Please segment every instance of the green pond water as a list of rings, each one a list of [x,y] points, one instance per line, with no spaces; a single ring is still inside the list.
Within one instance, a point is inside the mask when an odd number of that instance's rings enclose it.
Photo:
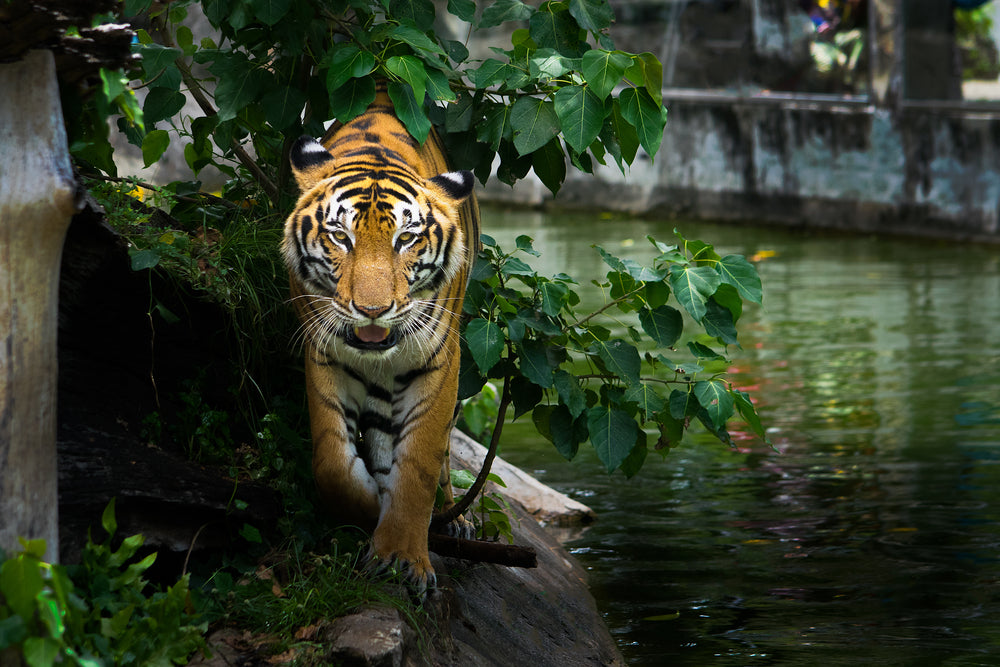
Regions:
[[[623,257],[648,258],[654,254],[646,235],[670,242],[675,227],[688,238],[712,242],[720,252],[756,257],[765,293],[763,307],[748,307],[738,325],[743,349],[730,349],[733,380],[754,396],[775,449],[737,431],[735,450],[697,432],[664,459],[651,454],[637,478],[606,474],[588,444],[574,462],[567,462],[524,421],[507,426],[500,455],[597,510],[599,521],[567,545],[590,573],[590,584],[607,623],[630,665],[1000,665],[1000,247],[813,233],[760,227],[624,220],[590,215],[486,211],[483,230],[511,249],[518,234],[530,235],[543,256],[530,262],[542,273],[566,272],[584,284],[608,271],[590,244],[598,243]],[[590,303],[603,303],[597,287],[585,290]]]

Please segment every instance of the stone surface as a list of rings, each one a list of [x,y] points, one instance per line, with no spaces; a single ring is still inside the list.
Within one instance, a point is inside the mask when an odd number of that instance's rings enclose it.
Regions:
[[[567,527],[584,526],[594,521],[597,516],[589,507],[541,483],[522,470],[497,457],[490,469],[504,481],[506,488],[500,488],[491,482],[487,486],[487,492],[498,492],[506,498],[518,501],[533,518],[546,527]],[[452,466],[456,468],[464,468],[477,475],[486,454],[486,448],[457,429],[453,434],[451,442]]]

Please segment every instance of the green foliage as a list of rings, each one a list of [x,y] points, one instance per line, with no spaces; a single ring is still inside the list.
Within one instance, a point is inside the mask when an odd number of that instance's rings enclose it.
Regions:
[[[686,240],[678,234],[678,245],[669,246],[649,238],[658,253],[648,267],[595,246],[609,269],[603,280],[594,282],[609,297],[604,307],[583,316],[577,313],[576,281],[563,273],[550,278],[538,275],[522,258],[539,255],[526,235],[517,238],[515,251],[505,252],[486,234],[464,307],[470,321],[465,331],[460,396],[474,396],[488,379],[501,379],[515,387],[512,400],[516,417],[530,411],[536,428],[568,459],[575,457],[580,444],[589,440],[609,472],[621,468],[629,477],[640,469],[648,451],[650,434],[656,438],[653,448],[664,452],[679,443],[694,419],[724,443],[732,444],[726,425],[737,413],[756,436],[767,439],[751,398],[725,381],[726,349],[738,343],[736,327],[744,302],[762,303],[761,282],[754,266],[740,255],[719,256],[708,243]],[[688,359],[677,358],[675,345],[685,337]],[[700,326],[699,332],[685,336],[686,318]],[[668,304],[671,294],[679,307]]]
[[[286,156],[290,143],[301,134],[320,136],[328,120],[350,121],[374,100],[376,79],[385,79],[396,111],[414,137],[423,142],[433,124],[440,128],[457,167],[471,169],[486,182],[497,154],[501,159],[498,178],[511,184],[532,169],[554,193],[561,187],[568,163],[586,171],[609,156],[624,171],[641,145],[651,157],[656,154],[667,118],[660,91],[663,70],[652,53],[631,54],[615,49],[607,32],[614,16],[606,0],[547,1],[534,8],[517,0],[498,0],[480,12],[470,0],[448,2],[447,10],[469,33],[517,22],[508,48],[494,48],[494,57],[473,60],[464,44],[435,33],[436,8],[430,0],[403,1],[341,0],[334,2],[245,2],[241,0],[202,0],[200,5],[216,32],[198,40],[183,22],[192,0],[159,5],[149,0],[131,0],[123,5],[123,18],[143,15],[157,31],[140,30],[135,52],[141,57],[141,70],[130,74],[149,89],[140,110],[122,75],[109,73],[88,122],[74,125],[74,153],[80,162],[109,175],[115,172],[106,130],[98,120],[116,111],[123,116],[119,126],[141,151],[146,166],[158,161],[172,141],[183,141],[185,159],[196,174],[210,163],[230,175],[255,182],[278,209],[292,195]],[[191,117],[177,114],[190,97],[198,102],[204,115]]]
[[[30,667],[46,666],[58,663],[95,667],[102,665],[161,665],[186,664],[188,657],[205,647],[203,637],[208,625],[187,611],[191,603],[186,575],[164,591],[154,591],[143,576],[156,558],[155,552],[137,561],[136,556],[143,543],[142,535],[125,538],[116,548],[111,547],[116,526],[113,500],[102,516],[102,525],[109,536],[99,545],[88,539],[80,565],[65,567],[44,562],[45,543],[41,540],[22,541],[23,551],[5,560],[0,568],[0,651],[12,648],[19,650]]]
[[[481,540],[498,541],[501,537],[512,544],[514,540],[509,515],[511,509],[509,503],[498,493],[491,493],[481,492],[472,506],[472,519],[476,529],[476,537]],[[451,485],[456,489],[469,489],[475,484],[475,476],[467,471],[461,470],[451,470]],[[487,476],[487,480],[503,488],[507,486],[498,475],[491,473]]]

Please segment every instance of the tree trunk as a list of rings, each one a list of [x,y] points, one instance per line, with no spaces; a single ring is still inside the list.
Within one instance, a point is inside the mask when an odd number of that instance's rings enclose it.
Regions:
[[[75,207],[75,184],[69,159],[53,56],[50,51],[31,51],[23,61],[0,65],[0,270],[0,546],[7,550],[18,548],[18,537],[47,540],[47,558],[55,562],[58,555],[56,428],[57,352],[56,340],[59,269],[64,236]]]

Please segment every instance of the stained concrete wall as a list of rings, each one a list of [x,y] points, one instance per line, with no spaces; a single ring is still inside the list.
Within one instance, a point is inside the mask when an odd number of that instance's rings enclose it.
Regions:
[[[655,162],[642,154],[624,176],[615,166],[599,167],[593,176],[573,172],[555,200],[537,181],[521,184],[513,191],[501,185],[488,187],[484,199],[572,207],[610,208],[645,215],[726,220],[752,220],[791,225],[1000,241],[1000,114],[911,108],[895,111],[866,106],[807,105],[800,102],[712,100],[664,99],[670,113],[666,133]]]

